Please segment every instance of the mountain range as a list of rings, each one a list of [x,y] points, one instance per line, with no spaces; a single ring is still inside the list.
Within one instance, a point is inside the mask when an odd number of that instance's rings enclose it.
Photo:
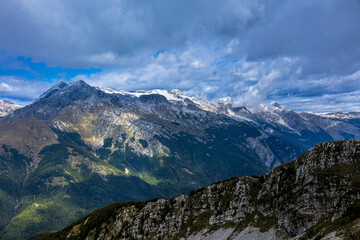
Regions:
[[[21,108],[21,106],[9,101],[5,100],[0,100],[0,117],[6,116],[7,115],[11,113],[17,109]]]
[[[297,113],[277,103],[252,108],[233,106],[228,100],[215,103],[186,96],[178,90],[120,91],[90,86],[82,80],[72,83],[59,83],[44,93],[30,105],[10,111],[0,119],[0,212],[0,229],[2,239],[22,239],[39,232],[58,229],[97,208],[113,202],[136,200],[143,200],[156,197],[169,198],[234,176],[261,175],[268,173],[276,166],[293,160],[319,142],[351,138],[360,138],[360,112],[327,114]]]

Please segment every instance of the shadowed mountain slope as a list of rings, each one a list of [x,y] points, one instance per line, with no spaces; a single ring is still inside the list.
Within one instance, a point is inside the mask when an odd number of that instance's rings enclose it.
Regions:
[[[178,196],[169,200],[157,199],[141,202],[133,202],[115,203],[97,210],[93,212],[60,231],[41,236],[37,239],[49,240],[54,239],[155,239],[309,239],[359,239],[360,209],[360,141],[356,140],[345,140],[319,144],[293,162],[281,165],[265,176],[234,178],[213,184],[207,188],[200,189],[187,195]]]
[[[58,229],[97,208],[113,202],[136,200],[143,200],[154,197],[169,198],[231,177],[268,173],[273,167],[296,158],[318,142],[344,138],[358,138],[360,134],[359,114],[355,113],[327,115],[296,113],[285,107],[275,103],[255,109],[239,107],[221,103],[216,104],[186,96],[177,90],[123,91],[117,91],[91,86],[82,81],[71,83],[60,83],[48,90],[31,104],[19,109],[0,119],[0,210],[4,213],[0,217],[0,233],[3,239],[21,239],[40,231]]]

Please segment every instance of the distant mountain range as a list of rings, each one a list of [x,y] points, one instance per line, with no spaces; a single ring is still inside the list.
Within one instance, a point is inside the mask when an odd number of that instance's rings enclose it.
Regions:
[[[0,209],[3,213],[0,217],[0,231],[3,231],[2,239],[20,239],[41,231],[57,229],[101,206],[114,202],[132,200],[143,200],[155,197],[169,197],[184,193],[230,177],[256,174],[260,175],[270,172],[273,167],[294,159],[319,142],[350,138],[360,138],[360,113],[330,114],[297,113],[276,103],[255,108],[234,107],[227,101],[213,103],[186,96],[177,90],[168,91],[164,90],[139,91],[129,92],[93,87],[82,81],[71,83],[60,83],[48,90],[30,105],[18,109],[0,119]]]
[[[12,102],[5,100],[0,100],[0,117],[1,117],[5,116],[11,113],[17,109],[21,108],[22,106],[16,104]]]
[[[237,178],[232,178],[192,192],[188,195],[182,195],[169,200],[159,199],[154,199],[143,202],[133,202],[115,203],[97,210],[58,232],[39,235],[32,239],[51,240],[70,239],[68,240],[103,239],[111,240],[120,239],[179,239],[194,240],[206,239],[227,240],[295,239],[302,240],[312,239],[323,240],[360,239],[360,140],[343,140],[318,144],[308,152],[304,154],[296,160],[275,168],[269,175]]]

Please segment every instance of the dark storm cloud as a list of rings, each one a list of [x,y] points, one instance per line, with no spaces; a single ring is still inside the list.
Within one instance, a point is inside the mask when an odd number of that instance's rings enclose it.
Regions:
[[[251,1],[245,1],[241,4],[237,1],[228,0],[224,1],[191,1],[187,0],[181,1],[116,1],[112,0],[98,1],[52,1],[17,0],[13,1],[2,1],[0,13],[1,26],[0,31],[2,37],[0,41],[2,48],[10,54],[19,54],[30,55],[36,60],[62,66],[77,64],[84,66],[113,63],[115,59],[122,62],[118,57],[137,58],[132,55],[145,51],[153,53],[163,48],[182,47],[189,41],[202,36],[214,38],[218,35],[230,35],[246,27],[247,23],[257,16],[262,11],[261,5]]]
[[[360,110],[359,102],[354,102],[360,89],[360,2],[356,0],[338,1],[323,0],[285,1],[269,0],[227,0],[167,1],[163,0],[149,1],[117,1],[113,0],[95,1],[78,0],[58,1],[23,0],[7,1],[0,0],[0,50],[7,56],[26,56],[36,62],[44,62],[50,67],[75,68],[102,68],[101,72],[89,76],[79,75],[72,80],[83,78],[93,84],[122,89],[178,88],[189,94],[212,98],[231,96],[236,104],[256,104],[269,100],[276,100],[297,110],[304,110],[317,108],[328,109],[324,105],[330,97],[335,97],[336,110]],[[0,80],[0,84],[15,88],[15,81]]]
[[[296,57],[297,55],[305,59],[301,64],[303,68],[303,74],[314,74],[328,72],[335,73],[346,73],[350,66],[351,71],[358,70],[359,64],[360,44],[359,46],[360,32],[357,27],[360,22],[360,1],[287,1],[276,6],[271,15],[263,25],[259,25],[249,30],[247,41],[250,43],[247,47],[248,59],[255,60],[268,57],[272,58],[279,55]]]

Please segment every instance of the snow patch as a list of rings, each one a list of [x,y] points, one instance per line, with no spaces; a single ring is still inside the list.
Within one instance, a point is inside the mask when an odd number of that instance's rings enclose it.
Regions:
[[[5,116],[20,108],[22,108],[22,106],[16,104],[9,101],[4,100],[0,100],[0,117]]]

